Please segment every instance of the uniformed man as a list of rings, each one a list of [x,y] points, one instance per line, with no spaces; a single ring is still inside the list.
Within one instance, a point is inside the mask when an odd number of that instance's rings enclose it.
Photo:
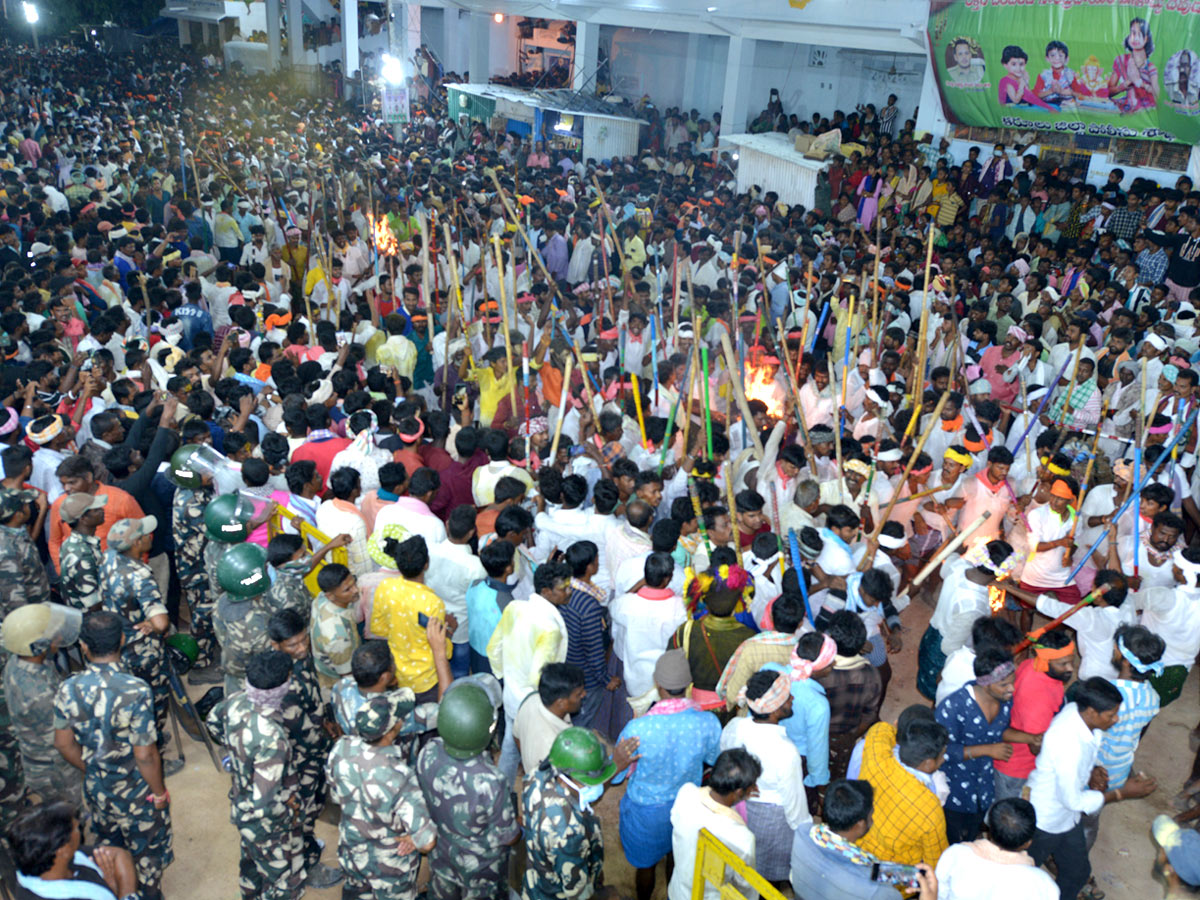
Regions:
[[[302,816],[304,851],[308,876],[307,885],[316,888],[330,887],[342,880],[341,870],[319,864],[322,849],[314,834],[316,820],[324,807],[326,792],[326,766],[333,738],[338,736],[337,726],[325,716],[325,707],[310,650],[310,641],[305,621],[295,610],[282,610],[272,614],[268,621],[267,630],[273,649],[286,653],[293,662],[293,670],[289,689],[281,708],[283,723],[293,747],[293,761],[298,780],[299,802]]]
[[[161,753],[167,742],[166,724],[169,705],[169,684],[167,679],[165,649],[162,639],[169,627],[168,613],[152,570],[144,561],[153,541],[153,534],[158,525],[156,516],[123,519],[114,524],[108,533],[108,548],[101,571],[102,608],[119,616],[124,620],[126,640],[122,652],[122,660],[128,672],[143,679],[153,690],[157,736]],[[182,768],[182,760],[173,759],[163,764],[169,776]]]
[[[341,736],[330,754],[327,771],[331,796],[341,807],[337,856],[348,878],[342,892],[343,900],[385,900],[415,896],[421,856],[433,850],[438,834],[416,776],[405,762],[402,750],[394,745],[412,705],[401,695],[381,694],[371,697],[355,715],[356,735]],[[467,861],[459,859],[454,865],[470,865]]]
[[[196,640],[199,650],[195,671],[190,673],[189,680],[193,684],[215,683],[221,680],[221,675],[215,665],[218,661],[218,649],[212,623],[213,606],[217,598],[210,593],[204,563],[207,536],[206,509],[214,496],[211,473],[189,466],[192,453],[186,448],[181,448],[173,454],[166,477],[177,486],[173,497],[171,526],[174,539],[176,567],[183,599],[190,610],[192,637]]]
[[[439,838],[430,858],[431,879],[428,890],[432,900],[500,900],[508,896],[507,876],[509,848],[518,841],[522,832],[516,818],[516,799],[507,780],[486,752],[492,742],[497,710],[502,702],[500,685],[492,676],[476,675],[472,679],[491,679],[492,695],[482,685],[463,679],[451,686],[438,706],[438,736],[425,746],[417,760],[417,776]]]
[[[305,877],[302,817],[293,749],[283,722],[282,704],[291,686],[292,660],[284,653],[269,649],[250,656],[245,665],[245,688],[227,696],[207,716],[216,737],[228,749],[232,779],[229,795],[231,803],[230,819],[237,829],[240,841],[239,886],[243,900],[292,900],[301,892]]]
[[[217,602],[214,618],[214,630],[221,646],[225,696],[229,697],[242,689],[248,661],[252,656],[272,647],[266,631],[270,615],[263,598],[270,581],[267,573],[265,552],[258,545],[245,543],[227,549],[217,565],[217,580],[222,592]]]
[[[122,670],[122,647],[125,641],[125,623],[120,616],[102,610],[86,614],[82,623],[81,640],[88,669],[67,679],[58,690],[54,708],[55,746],[68,762],[83,772],[85,801],[92,815],[88,826],[100,842],[126,848],[135,857],[141,900],[160,899],[163,870],[173,861],[172,832],[162,761],[158,751],[154,696],[145,681]]]
[[[13,732],[18,744],[27,788],[45,800],[67,799],[79,807],[82,801],[82,780],[79,772],[65,760],[55,747],[54,703],[62,679],[54,665],[47,662],[47,656],[59,647],[71,645],[77,640],[82,617],[80,611],[58,604],[29,604],[11,612],[0,627],[0,645],[11,655],[3,671],[3,692],[10,714]]]
[[[349,534],[338,535],[310,554],[303,538],[293,534],[281,534],[271,538],[267,548],[267,557],[274,574],[273,582],[267,594],[266,602],[272,613],[284,609],[295,609],[308,623],[314,596],[304,581],[322,562],[332,549],[349,546],[352,540]]]
[[[522,888],[522,900],[585,900],[593,894],[603,869],[604,854],[601,821],[591,807],[602,797],[605,784],[634,760],[637,741],[631,737],[617,745],[614,759],[610,759],[596,734],[588,729],[569,727],[556,737],[547,760],[527,777],[522,796],[522,808],[528,858]]]
[[[35,503],[41,508],[45,508],[46,496],[35,490],[1,489],[0,494],[0,616],[28,603],[49,602],[50,590],[46,570],[29,535],[27,524],[32,514],[30,504]]]
[[[212,626],[211,637],[213,645],[209,660],[203,668],[194,668],[189,674],[189,683],[197,685],[217,683],[222,680],[224,672],[219,663],[219,646],[214,621],[216,606],[222,592],[217,575],[217,564],[233,545],[245,542],[252,530],[249,523],[253,508],[235,493],[221,494],[208,502],[203,515],[205,534],[202,563],[208,604],[208,624]]]
[[[68,605],[85,612],[99,606],[101,602],[100,587],[100,573],[104,558],[100,540],[95,535],[96,528],[104,522],[108,496],[82,493],[73,493],[66,496],[60,506],[60,515],[64,523],[71,526],[72,531],[62,544],[60,551],[60,574],[59,591]]]

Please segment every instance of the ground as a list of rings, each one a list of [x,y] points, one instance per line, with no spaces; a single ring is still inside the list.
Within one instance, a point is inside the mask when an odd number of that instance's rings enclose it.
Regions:
[[[1155,900],[1165,893],[1151,873],[1154,851],[1148,828],[1155,815],[1170,811],[1169,802],[1189,774],[1193,757],[1188,748],[1188,732],[1200,719],[1200,687],[1193,671],[1181,697],[1155,719],[1139,749],[1134,767],[1156,778],[1160,788],[1146,799],[1117,803],[1103,811],[1098,841],[1090,856],[1096,877],[1108,900]],[[235,900],[237,896],[237,838],[228,817],[228,774],[217,772],[201,746],[183,735],[187,764],[184,770],[170,779],[176,860],[165,874],[164,894],[172,900]],[[904,612],[904,650],[891,659],[894,673],[882,713],[891,722],[908,703],[924,702],[915,689],[917,646],[932,610],[919,601]],[[623,787],[610,788],[596,807],[603,820],[607,857],[605,869],[606,882],[616,885],[624,896],[634,897],[633,871],[623,859],[618,832],[618,804]],[[317,834],[326,844],[324,862],[336,863],[337,827],[321,821]],[[305,893],[315,900],[337,900],[341,887]],[[654,899],[665,898],[666,880],[661,865]],[[192,688],[193,698],[203,692]]]

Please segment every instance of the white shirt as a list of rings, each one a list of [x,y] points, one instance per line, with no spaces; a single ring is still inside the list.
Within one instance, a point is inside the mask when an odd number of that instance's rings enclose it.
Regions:
[[[399,524],[407,531],[409,536],[421,535],[425,540],[431,552],[434,545],[447,540],[445,525],[425,506],[426,513],[414,511],[411,498],[405,498],[404,502],[387,504],[377,513],[374,530],[379,532],[386,524]]]
[[[1141,611],[1141,625],[1163,638],[1166,645],[1162,660],[1164,666],[1183,665],[1190,670],[1200,649],[1200,589],[1176,586],[1144,589],[1136,597],[1135,604]]]
[[[533,593],[527,601],[515,600],[507,606],[488,647],[488,657],[494,673],[503,683],[503,699],[506,713],[515,717],[523,699],[536,689],[542,670],[546,664],[565,661],[568,645],[568,633],[559,609],[539,594]]]
[[[1087,788],[1087,783],[1095,764],[1104,732],[1091,730],[1084,724],[1075,703],[1068,703],[1054,718],[1045,734],[1035,768],[1028,778],[1029,799],[1035,809],[1038,829],[1053,834],[1061,834],[1073,828],[1083,814],[1097,813],[1104,805],[1104,794]]]
[[[42,446],[32,455],[32,471],[29,482],[35,487],[47,493],[47,502],[52,504],[64,491],[56,472],[58,465],[67,458],[67,454],[61,451]]]
[[[423,582],[443,601],[447,613],[455,615],[458,625],[451,641],[456,644],[464,644],[468,642],[466,593],[471,584],[486,577],[486,572],[480,560],[466,544],[457,544],[445,540],[428,546],[430,563]]]
[[[930,626],[936,628],[942,637],[941,650],[948,656],[965,645],[971,633],[972,626],[978,617],[990,615],[990,610],[987,586],[975,584],[966,578],[968,568],[962,557],[953,557],[942,566],[943,582],[935,610],[930,620]]]
[[[1053,878],[1046,872],[1036,867],[1026,853],[1003,851],[993,845],[991,852],[1003,860],[988,859],[976,853],[971,843],[961,843],[950,846],[940,857],[936,869],[938,885],[938,900],[1011,900],[1014,896],[1025,900],[1057,900],[1059,890]],[[1017,862],[1024,855],[1025,863]]]
[[[364,575],[378,568],[367,552],[366,546],[368,535],[365,521],[361,514],[342,509],[335,505],[334,501],[330,500],[321,503],[316,512],[316,528],[327,535],[349,534],[353,542],[346,548],[348,555],[348,567],[355,576]]]
[[[579,508],[571,509],[556,508],[537,513],[535,517],[535,544],[534,555],[539,559],[548,559],[555,549],[565,551],[570,545],[582,540],[591,540],[596,546],[602,556],[604,549],[604,533],[597,534],[594,511]],[[603,557],[600,565],[604,567]]]
[[[1096,676],[1114,680],[1118,673],[1111,663],[1115,631],[1123,624],[1132,624],[1136,621],[1132,598],[1119,607],[1088,605],[1075,612],[1063,626],[1074,629],[1081,659],[1078,677],[1081,681]],[[1069,605],[1060,601],[1052,594],[1039,594],[1036,603],[1037,611],[1054,619],[1070,609]]]
[[[736,812],[717,803],[707,787],[686,783],[680,789],[671,809],[672,841],[675,865],[668,886],[668,900],[691,900],[699,831],[704,828],[752,868],[755,864],[755,837]],[[756,898],[758,894],[734,874],[733,881],[749,900]],[[704,888],[704,900],[719,900],[721,894],[716,887],[706,882]]]
[[[674,594],[657,599],[639,594],[631,593],[618,596],[610,606],[612,622],[613,650],[622,661],[624,668],[623,676],[630,697],[639,697],[654,687],[653,676],[654,667],[675,630],[686,621],[687,615],[681,598]],[[652,594],[657,593],[654,589],[643,589]]]
[[[1057,547],[1047,551],[1033,553],[1032,557],[1026,562],[1022,577],[1024,583],[1040,588],[1055,588],[1065,586],[1070,569],[1062,565],[1065,548]],[[1049,543],[1066,537],[1070,532],[1073,519],[1069,515],[1061,518],[1048,504],[1031,509],[1027,514],[1029,529],[1028,545],[1031,550],[1041,543]]]
[[[782,725],[756,722],[748,716],[732,719],[723,729],[720,741],[720,750],[741,747],[755,755],[762,765],[763,771],[758,780],[758,802],[782,807],[789,827],[794,830],[802,824],[812,822],[803,787],[803,774],[799,753]]]
[[[975,679],[974,666],[976,654],[973,648],[964,645],[949,655],[941,671],[941,677],[937,685],[935,697],[935,706],[948,696]]]

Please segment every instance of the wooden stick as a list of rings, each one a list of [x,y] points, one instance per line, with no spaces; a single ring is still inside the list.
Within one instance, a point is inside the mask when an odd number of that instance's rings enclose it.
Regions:
[[[1079,346],[1076,351],[1071,378],[1070,378],[1061,413],[1058,420],[1058,424],[1063,425],[1068,414],[1067,409],[1070,404],[1074,388],[1076,384],[1081,357],[1085,339],[1081,336]],[[1061,447],[1062,440],[1060,439],[1059,443]],[[1072,409],[1072,417],[1074,412]]]
[[[640,432],[642,447],[645,449],[649,449],[641,400],[639,379],[637,374],[631,373],[631,381],[636,413]]]
[[[782,319],[777,319],[777,329],[779,333],[779,338],[785,354],[783,360],[788,384],[791,391],[806,456],[811,472],[815,476],[815,456],[810,439],[805,416],[801,402],[795,373],[787,363],[786,350],[786,337]],[[803,354],[803,344],[800,352]]]
[[[750,436],[756,458],[761,462],[765,454],[757,428],[753,424],[753,420],[744,391],[743,379],[740,367],[734,354],[728,334],[722,331],[721,338],[722,348],[730,376],[730,385],[740,413]],[[731,427],[731,421],[726,424]]]
[[[843,497],[842,490],[844,484],[843,473],[843,461],[840,420],[842,407],[839,411],[839,421],[833,429],[839,493],[839,497]],[[832,354],[826,356],[828,374],[831,384],[834,380],[834,366],[832,360]],[[846,372],[844,372],[843,387],[846,382]],[[853,306],[853,297],[850,304]]]
[[[1090,455],[1085,470],[1080,494],[1078,510],[1073,521],[1069,536],[1073,542],[1082,514],[1082,506],[1088,492],[1090,478],[1094,467],[1100,436],[1099,424],[1091,446]],[[1063,566],[1070,568],[1073,551],[1073,543],[1064,550],[1063,559]],[[1104,420],[1108,407],[1108,398],[1104,398],[1100,418],[1100,424]]]
[[[991,510],[986,510],[966,528],[962,530],[933,557],[917,575],[909,585],[910,589],[919,586],[941,563],[947,556],[965,542],[968,537],[981,527],[986,520],[991,516]]]
[[[1064,613],[1032,632],[1023,640],[1014,647],[1014,653],[1018,653],[1026,649],[1047,632],[1055,628],[1061,624],[1068,618],[1084,607],[1102,596],[1112,587],[1112,582],[1097,587],[1086,596],[1072,606]]]
[[[557,452],[565,418],[566,407],[569,397],[570,380],[572,375],[574,362],[572,358],[568,357],[566,363],[559,403],[559,413],[554,432],[549,459],[550,465],[554,465],[557,458]]]
[[[1019,371],[1017,378],[1021,391],[1023,411],[1029,413],[1026,387],[1024,379]],[[1025,453],[1028,473],[1033,474],[1031,442],[1026,441],[1025,444]]]
[[[499,279],[500,306],[502,311],[504,332],[504,340],[507,364],[507,372],[511,379],[510,386],[510,393],[511,411],[514,418],[518,418],[516,392],[516,381],[513,369],[513,358],[506,293],[505,274],[503,266],[502,253],[498,236],[493,235],[493,248]]]
[[[883,526],[887,522],[894,507],[900,498],[899,495],[915,465],[916,461],[933,429],[927,429],[920,437],[910,457],[894,492],[869,538],[869,543],[876,543]],[[951,392],[948,388],[942,395],[934,409],[933,421],[937,422],[943,407],[948,400]],[[874,554],[869,552],[865,555],[859,565],[859,570],[864,571],[870,567]]]
[[[743,556],[740,544],[740,530],[737,519],[735,500],[733,490],[734,468],[733,460],[728,460],[725,481],[727,503],[729,512],[735,552],[737,556],[738,566],[743,566]]]
[[[873,369],[878,363],[876,348],[877,344],[878,320],[878,314],[880,294],[881,245],[882,215],[878,215],[876,221],[876,238],[875,242],[876,250],[873,274],[874,283],[872,311],[871,316],[872,336],[871,334],[872,364]]]
[[[927,246],[927,252],[924,273],[922,307],[922,315],[919,332],[916,364],[911,374],[913,381],[911,396],[912,414],[904,436],[909,437],[913,434],[920,416],[923,395],[924,371],[928,342],[927,338],[931,288],[930,281],[934,235],[937,229],[934,224],[931,220]]]

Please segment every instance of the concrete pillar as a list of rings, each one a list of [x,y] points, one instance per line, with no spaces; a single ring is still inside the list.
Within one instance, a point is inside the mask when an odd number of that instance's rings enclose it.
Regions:
[[[577,20],[572,85],[573,90],[593,94],[596,90],[600,25]]]
[[[442,63],[446,71],[461,74],[469,68],[468,52],[470,15],[454,8],[445,8],[443,18],[443,40]]]
[[[269,59],[268,61],[269,71],[274,72],[279,66],[281,47],[281,0],[266,0],[265,4],[266,20],[266,29],[268,40]]]
[[[696,99],[698,88],[697,82],[698,78],[699,59],[702,52],[702,36],[692,32],[688,37],[684,70],[684,77],[681,107],[685,112],[690,108],[698,105]]]
[[[183,19],[178,19],[177,22],[180,46],[182,47],[190,45],[191,41],[190,22]]]
[[[756,44],[756,40],[732,35],[729,41],[721,115],[721,134],[728,135],[741,133],[746,130],[748,119],[748,103]]]
[[[493,24],[492,15],[485,13],[472,12],[470,16],[468,42],[468,69],[471,83],[487,83],[490,75],[490,30]]]
[[[289,60],[292,66],[303,64],[304,57],[302,0],[287,0],[287,19]]]
[[[359,29],[357,0],[344,0],[341,4],[341,24],[343,49],[342,60],[343,74],[348,80],[357,74],[359,67]]]

